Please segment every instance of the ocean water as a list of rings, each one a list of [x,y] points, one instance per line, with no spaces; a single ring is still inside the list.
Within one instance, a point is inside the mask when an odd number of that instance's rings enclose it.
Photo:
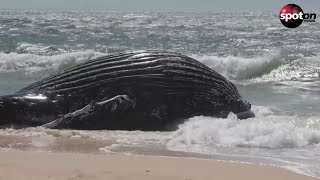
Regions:
[[[109,53],[120,52],[127,50],[164,49],[181,52],[198,60],[225,76],[237,85],[243,97],[252,103],[256,118],[240,121],[232,113],[225,119],[201,116],[190,118],[174,132],[106,131],[51,130],[42,128],[31,128],[16,130],[8,128],[0,130],[0,151],[58,151],[100,153],[124,153],[129,154],[183,156],[274,165],[284,167],[303,174],[320,177],[320,23],[303,23],[299,28],[293,29],[285,28],[278,19],[278,12],[163,12],[118,12],[96,11],[64,11],[0,10],[0,95],[11,94],[29,84],[58,71]]]

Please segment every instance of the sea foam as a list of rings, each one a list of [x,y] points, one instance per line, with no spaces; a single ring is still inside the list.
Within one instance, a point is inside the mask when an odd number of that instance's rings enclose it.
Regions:
[[[8,54],[4,53],[0,53],[0,72],[4,73],[6,72],[23,71],[26,73],[30,73],[48,69],[59,70],[76,65],[82,62],[87,61],[92,59],[103,55],[103,53],[96,52],[89,50],[88,51],[78,52],[73,52],[50,56],[45,56],[30,54],[26,54],[10,53]]]
[[[247,147],[279,149],[284,148],[298,148],[318,144],[320,143],[320,130],[306,127],[299,127],[295,122],[299,121],[299,117],[283,115],[275,115],[265,107],[254,107],[253,109],[257,116],[253,118],[245,120],[240,120],[232,113],[225,119],[210,117],[199,116],[191,118],[186,122],[180,126],[179,130],[174,133],[173,138],[167,143],[168,149],[192,151],[192,148],[198,146],[206,147],[210,146],[227,147]],[[305,121],[309,121],[307,118]],[[314,119],[310,119],[311,122]]]

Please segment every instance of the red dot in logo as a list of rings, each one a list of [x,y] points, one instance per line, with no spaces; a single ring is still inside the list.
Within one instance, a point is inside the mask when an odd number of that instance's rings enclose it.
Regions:
[[[295,28],[301,25],[303,21],[303,10],[298,5],[294,4],[287,4],[280,10],[279,17],[282,24],[286,27],[291,28]]]

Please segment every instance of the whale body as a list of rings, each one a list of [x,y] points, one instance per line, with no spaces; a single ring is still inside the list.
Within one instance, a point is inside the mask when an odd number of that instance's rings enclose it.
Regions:
[[[101,129],[116,130],[160,130],[169,129],[191,117],[200,115],[225,118],[231,111],[241,119],[249,118],[254,116],[251,110],[251,104],[243,100],[235,85],[224,77],[210,68],[194,59],[176,52],[148,50],[150,51],[134,51],[107,55],[81,64],[48,77],[29,86],[12,95],[0,97],[0,125],[20,125],[26,127],[41,126],[49,128],[66,129],[76,129],[97,130]]]

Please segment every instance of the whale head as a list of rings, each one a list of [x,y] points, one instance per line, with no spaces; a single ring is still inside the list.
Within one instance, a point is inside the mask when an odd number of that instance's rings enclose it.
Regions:
[[[245,119],[255,117],[255,115],[252,111],[251,108],[251,104],[247,101],[240,99],[237,100],[233,103],[231,109],[232,107],[232,112],[240,119]]]

